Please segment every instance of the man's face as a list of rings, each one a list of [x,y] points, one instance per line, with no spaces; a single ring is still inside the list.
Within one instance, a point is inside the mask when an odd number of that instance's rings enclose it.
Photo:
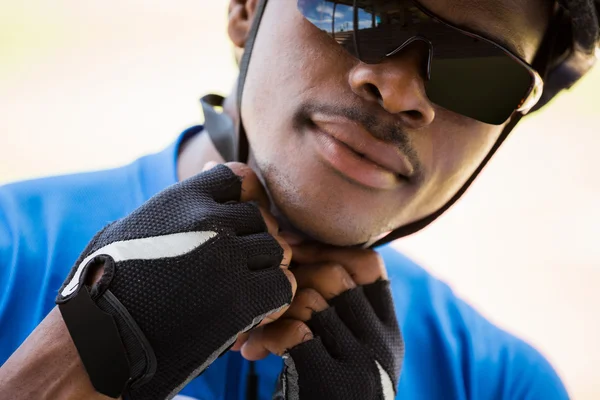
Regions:
[[[444,109],[430,102],[424,90],[423,65],[427,50],[423,44],[415,44],[379,64],[363,64],[341,48],[336,42],[305,19],[297,9],[297,0],[271,0],[266,7],[253,52],[243,96],[242,117],[251,147],[251,160],[266,184],[276,207],[296,228],[320,241],[336,245],[352,245],[366,242],[384,233],[429,215],[444,205],[474,172],[502,132],[503,126],[488,125]],[[517,54],[530,63],[542,39],[552,12],[553,2],[548,0],[422,0],[422,4],[440,17],[489,38],[500,37]],[[342,137],[352,142],[353,150],[331,137]]]

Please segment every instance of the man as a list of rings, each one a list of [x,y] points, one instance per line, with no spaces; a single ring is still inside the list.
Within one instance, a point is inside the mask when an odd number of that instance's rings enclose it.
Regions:
[[[200,399],[270,398],[275,391],[280,398],[567,398],[565,390],[549,364],[531,347],[488,323],[444,285],[388,247],[378,247],[379,255],[367,249],[421,229],[447,209],[465,190],[524,113],[544,103],[591,68],[598,39],[597,2],[534,0],[379,1],[231,0],[229,34],[235,46],[244,49],[238,90],[223,103],[228,117],[209,108],[219,100],[213,96],[205,100],[206,126],[190,128],[171,148],[116,170],[9,185],[0,191],[0,257],[3,291],[1,306],[2,334],[0,392],[8,398],[133,398],[170,398],[179,392]],[[249,164],[229,163],[227,167],[207,163],[237,160]]]

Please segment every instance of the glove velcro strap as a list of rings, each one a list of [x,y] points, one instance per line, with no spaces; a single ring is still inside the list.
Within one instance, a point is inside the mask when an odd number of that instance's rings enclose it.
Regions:
[[[155,355],[146,338],[125,308],[110,290],[106,290],[94,303],[88,291],[87,287],[83,286],[77,295],[67,302],[58,306],[92,383],[94,387],[98,392],[114,398],[121,396],[125,389],[135,388],[142,385],[152,378],[156,370],[157,363]]]
[[[97,307],[91,298],[88,289],[84,285],[71,300],[58,306],[60,311],[92,384],[98,392],[113,398],[118,398],[122,393],[127,383],[130,379],[130,368],[126,353],[114,318]]]
[[[127,390],[137,388],[148,382],[155,374],[157,366],[157,360],[154,352],[148,340],[130,314],[110,290],[106,290],[103,295],[96,300],[98,307],[105,312],[112,315],[120,333],[120,335],[130,366],[130,379],[127,386]]]

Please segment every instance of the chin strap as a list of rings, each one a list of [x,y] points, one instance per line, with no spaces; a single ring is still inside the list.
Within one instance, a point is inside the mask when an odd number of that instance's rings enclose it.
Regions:
[[[246,133],[242,121],[242,104],[243,92],[253,50],[255,42],[261,22],[266,6],[268,0],[263,0],[258,2],[255,10],[255,14],[248,38],[244,46],[244,50],[240,65],[240,73],[238,81],[237,94],[237,107],[239,115],[237,127],[237,136],[239,139],[238,143],[237,160],[244,162],[248,159],[249,153],[249,146]]]
[[[245,130],[242,123],[241,113],[243,92],[254,45],[267,2],[267,0],[258,1],[255,11],[255,16],[244,47],[244,52],[239,66],[240,70],[236,95],[239,120],[237,126],[229,116],[222,112],[218,112],[215,107],[223,107],[224,99],[222,96],[211,94],[204,96],[200,100],[205,119],[204,125],[210,136],[216,148],[227,162],[234,161],[246,162],[249,154],[249,146]]]
[[[234,122],[228,115],[223,112],[219,112],[215,109],[218,107],[223,108],[224,97],[214,94],[209,94],[200,99],[205,121],[204,126],[217,150],[226,162],[235,161],[238,153],[238,136],[234,128]]]

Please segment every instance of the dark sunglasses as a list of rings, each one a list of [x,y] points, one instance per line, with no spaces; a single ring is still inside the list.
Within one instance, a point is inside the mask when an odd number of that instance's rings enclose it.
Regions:
[[[423,41],[430,47],[425,74],[426,79],[425,86],[428,97],[434,103],[449,110],[485,123],[499,125],[503,123],[516,111],[525,114],[538,102],[543,90],[543,82],[539,74],[526,62],[502,46],[490,40],[452,25],[436,16],[414,1],[409,0],[298,0],[298,8],[306,20],[325,32],[352,55],[365,63],[374,64],[396,54],[416,41]]]

